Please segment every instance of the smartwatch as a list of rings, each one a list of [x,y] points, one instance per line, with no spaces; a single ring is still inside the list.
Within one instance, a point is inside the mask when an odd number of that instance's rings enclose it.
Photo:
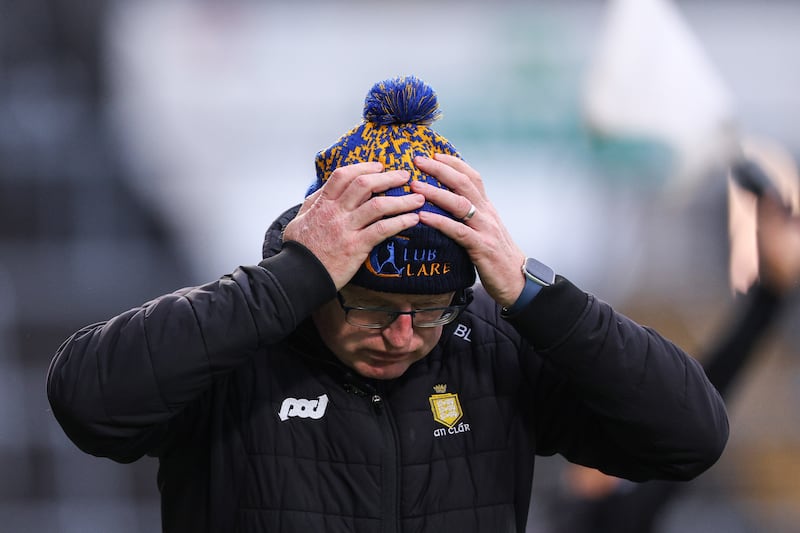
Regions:
[[[555,272],[548,266],[533,258],[527,258],[522,266],[522,272],[525,277],[525,285],[519,297],[511,307],[501,309],[504,315],[511,315],[515,314],[531,302],[541,289],[543,287],[552,285],[555,281]]]
[[[527,258],[522,267],[522,271],[526,278],[540,287],[543,287],[551,285],[555,282],[555,272],[548,266],[533,258]]]

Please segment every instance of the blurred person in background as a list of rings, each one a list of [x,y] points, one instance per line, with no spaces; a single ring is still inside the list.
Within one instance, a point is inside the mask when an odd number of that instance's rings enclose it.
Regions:
[[[757,352],[756,345],[762,339],[800,283],[800,216],[793,215],[776,193],[759,195],[757,207],[757,231],[756,236],[759,270],[759,278],[745,295],[739,295],[729,324],[701,359],[709,378],[726,400],[730,397],[734,384]],[[636,483],[606,474],[598,470],[568,463],[563,473],[561,488],[563,489],[550,513],[554,533],[649,533],[657,530],[665,511],[687,485],[665,481],[652,481],[645,483]]]
[[[158,458],[164,532],[239,531],[525,531],[535,455],[562,454],[566,459],[633,480],[690,480],[717,461],[728,438],[725,405],[698,362],[655,331],[635,323],[525,253],[516,245],[486,194],[481,177],[431,125],[440,115],[434,90],[413,76],[378,82],[367,94],[362,122],[316,156],[317,177],[302,204],[283,213],[267,231],[260,264],[241,267],[213,282],[167,294],[74,334],[57,350],[48,375],[47,390],[54,414],[68,436],[85,452],[127,463],[149,454]]]

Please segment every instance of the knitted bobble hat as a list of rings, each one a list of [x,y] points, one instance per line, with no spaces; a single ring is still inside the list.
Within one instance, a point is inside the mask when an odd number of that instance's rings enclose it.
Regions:
[[[412,163],[415,156],[433,157],[434,153],[443,153],[461,157],[449,141],[431,129],[430,125],[441,116],[436,94],[430,86],[414,76],[402,76],[376,83],[369,91],[365,99],[362,122],[339,138],[336,143],[316,155],[316,179],[307,190],[306,197],[322,187],[336,168],[361,162],[377,161],[383,163],[385,170],[405,169],[410,173],[409,183],[413,180],[420,180],[441,188],[447,188],[433,177],[423,173]],[[417,294],[438,294],[453,291],[473,285],[476,279],[474,267],[465,250],[454,241],[434,228],[419,224],[377,245],[351,281],[355,285],[382,292]],[[380,193],[395,197],[408,194],[412,191],[408,184]],[[454,218],[451,214],[426,201],[421,209]]]

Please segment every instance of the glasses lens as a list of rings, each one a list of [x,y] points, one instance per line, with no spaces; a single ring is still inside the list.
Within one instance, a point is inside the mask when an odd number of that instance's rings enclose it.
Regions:
[[[444,307],[417,309],[408,312],[376,307],[351,307],[346,305],[341,294],[337,294],[338,301],[345,313],[346,320],[349,324],[360,327],[376,329],[387,327],[399,316],[403,314],[410,314],[412,318],[412,326],[417,327],[434,327],[450,323],[457,317],[464,305],[460,304]]]
[[[386,326],[392,322],[396,315],[394,312],[376,309],[351,309],[347,310],[346,318],[348,323],[356,326],[370,328],[381,328]]]
[[[450,306],[446,308],[419,310],[414,316],[413,325],[417,327],[434,327],[450,323],[457,318],[463,306]]]

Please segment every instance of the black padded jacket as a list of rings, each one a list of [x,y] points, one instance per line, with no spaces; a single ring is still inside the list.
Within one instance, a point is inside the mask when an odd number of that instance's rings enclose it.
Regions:
[[[467,310],[445,329],[436,348],[397,379],[385,382],[364,380],[343,365],[324,347],[308,317],[313,310],[336,295],[328,273],[308,250],[296,243],[277,244],[284,218],[267,234],[267,257],[257,266],[242,267],[214,282],[165,295],[106,321],[81,329],[62,344],[51,364],[46,390],[55,416],[69,437],[87,453],[129,463],[147,454],[158,457],[164,532],[523,532],[527,517],[535,455],[563,454],[566,458],[628,479],[692,479],[713,464],[722,452],[729,432],[724,404],[696,361],[652,330],[636,324],[561,277],[518,315],[507,319],[479,285]]]

